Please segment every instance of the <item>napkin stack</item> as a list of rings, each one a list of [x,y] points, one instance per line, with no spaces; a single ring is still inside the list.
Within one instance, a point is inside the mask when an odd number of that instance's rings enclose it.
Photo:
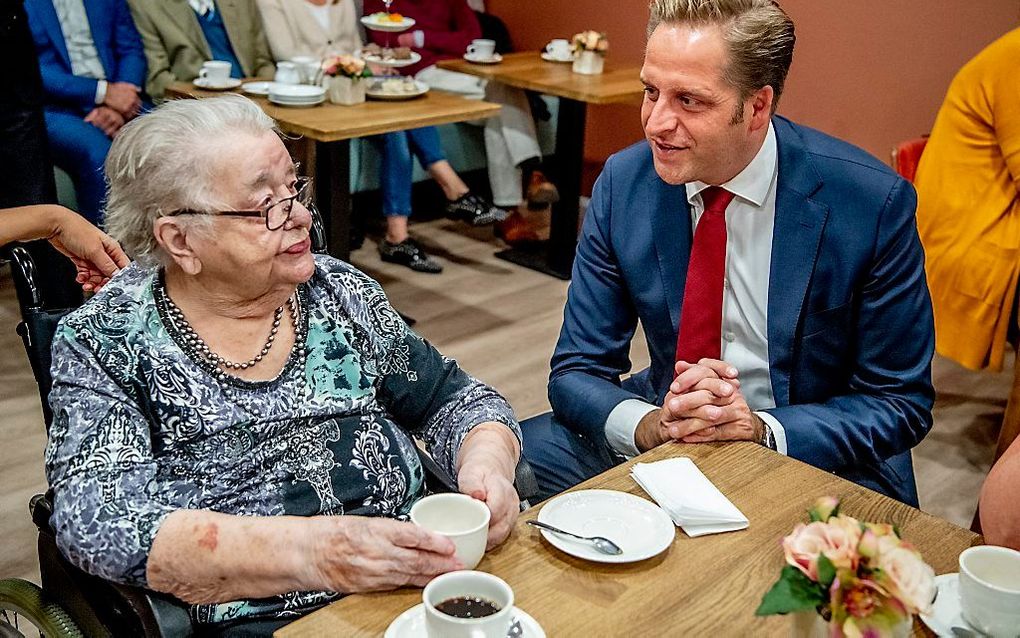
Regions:
[[[693,537],[716,533],[735,531],[747,528],[750,522],[714,485],[697,467],[689,457],[680,457],[649,463],[636,463],[630,475],[670,516],[676,525],[682,528],[688,536]]]

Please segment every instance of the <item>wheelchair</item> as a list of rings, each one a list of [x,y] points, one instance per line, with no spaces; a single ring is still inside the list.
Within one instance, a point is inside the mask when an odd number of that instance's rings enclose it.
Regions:
[[[196,635],[201,629],[193,623],[186,604],[170,596],[140,588],[116,584],[86,573],[70,563],[59,551],[49,521],[52,511],[51,494],[38,494],[29,502],[29,511],[38,530],[38,549],[42,587],[20,579],[0,579],[0,637],[21,636],[22,623],[32,624],[42,635],[52,638],[131,636],[174,638]],[[17,330],[23,341],[38,386],[47,433],[53,418],[47,399],[51,387],[50,366],[50,348],[59,320],[74,308],[48,308],[38,285],[42,276],[25,247],[15,246],[8,253],[21,313]],[[456,481],[419,448],[428,492],[457,492]],[[532,471],[523,457],[517,469],[515,485],[521,498],[521,511],[529,506],[528,499],[537,496],[538,487]],[[311,233],[313,251],[324,252],[325,236],[320,217],[315,213]]]

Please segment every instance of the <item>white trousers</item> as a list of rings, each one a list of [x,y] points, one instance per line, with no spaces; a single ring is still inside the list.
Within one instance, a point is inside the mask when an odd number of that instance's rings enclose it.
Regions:
[[[522,177],[519,165],[526,160],[542,157],[535,126],[527,96],[522,90],[466,74],[454,72],[431,66],[420,71],[415,77],[433,88],[459,94],[472,99],[482,99],[502,105],[499,116],[471,123],[484,127],[484,136],[489,178],[495,205],[503,207],[516,207],[522,203]]]

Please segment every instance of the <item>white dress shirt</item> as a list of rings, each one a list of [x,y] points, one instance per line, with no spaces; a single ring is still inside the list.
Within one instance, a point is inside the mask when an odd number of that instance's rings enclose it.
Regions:
[[[776,186],[778,170],[778,152],[775,132],[770,122],[766,138],[758,152],[744,170],[721,186],[736,195],[726,210],[727,241],[721,335],[721,357],[738,370],[742,393],[748,405],[772,430],[779,453],[787,454],[787,442],[784,428],[772,415],[757,411],[776,407],[769,372],[767,329],[768,292],[776,200]],[[641,419],[649,412],[660,408],[634,398],[619,403],[609,415],[606,424],[607,441],[614,450],[629,457],[639,454],[633,435]],[[701,192],[711,185],[699,182],[685,184],[692,220],[692,235],[704,210]]]
[[[94,104],[102,104],[105,100],[107,88],[106,76],[95,45],[83,0],[53,0],[53,4],[64,39],[73,75],[98,80],[94,100]]]

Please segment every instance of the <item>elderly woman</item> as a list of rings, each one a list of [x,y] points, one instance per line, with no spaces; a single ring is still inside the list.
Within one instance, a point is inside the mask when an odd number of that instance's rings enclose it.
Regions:
[[[512,478],[520,450],[520,431],[507,402],[405,327],[376,282],[346,263],[310,254],[308,185],[299,178],[271,120],[249,99],[234,96],[170,102],[126,125],[106,160],[109,179],[108,230],[136,260],[61,324],[53,348],[52,428],[45,462],[54,495],[54,526],[61,551],[83,570],[114,581],[165,591],[191,604],[194,618],[218,631],[229,623],[260,621],[264,631],[343,594],[424,584],[437,574],[460,568],[450,540],[397,519],[423,494],[423,473],[411,437],[419,437],[465,493],[485,502],[491,512],[490,547],[505,540],[518,508]]]

